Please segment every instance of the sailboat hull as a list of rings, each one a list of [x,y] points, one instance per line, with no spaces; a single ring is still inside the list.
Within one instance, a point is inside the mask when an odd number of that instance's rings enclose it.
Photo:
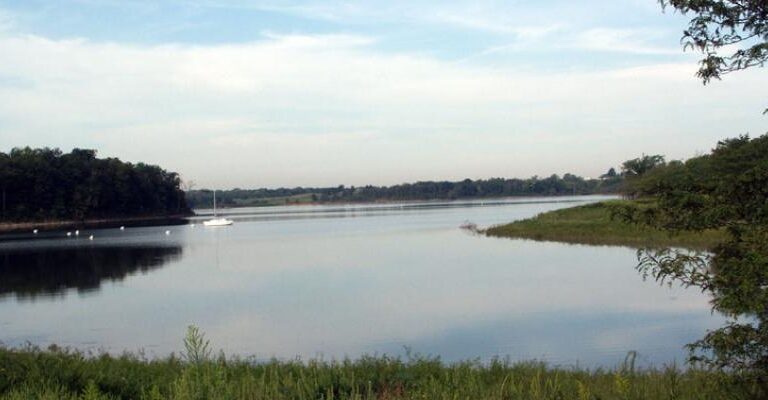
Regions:
[[[204,226],[225,226],[232,225],[234,221],[223,218],[219,218],[217,219],[213,219],[206,221],[203,222]]]

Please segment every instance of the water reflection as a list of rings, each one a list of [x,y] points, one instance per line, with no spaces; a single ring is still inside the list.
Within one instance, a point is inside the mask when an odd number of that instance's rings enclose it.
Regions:
[[[41,248],[0,249],[0,297],[13,295],[20,300],[34,300],[63,294],[70,289],[76,289],[80,294],[99,290],[103,281],[121,281],[128,276],[139,272],[143,273],[160,267],[164,264],[181,256],[182,248],[176,244],[162,246],[89,246]]]
[[[636,252],[628,248],[582,246],[490,238],[468,234],[458,227],[468,219],[481,227],[522,218],[578,203],[526,199],[495,204],[405,204],[289,207],[225,210],[237,223],[221,230],[197,225],[95,230],[95,240],[67,238],[64,231],[28,237],[0,244],[0,341],[12,347],[30,342],[43,347],[51,343],[83,349],[102,349],[115,353],[143,348],[150,355],[164,356],[183,349],[181,339],[189,323],[203,328],[214,347],[230,354],[268,358],[356,357],[366,353],[402,355],[405,348],[442,357],[446,361],[510,356],[513,360],[539,359],[563,365],[611,366],[621,361],[628,350],[639,351],[639,362],[656,365],[685,359],[684,345],[697,339],[708,329],[720,326],[721,320],[711,314],[707,297],[696,291],[644,282],[635,272]],[[103,286],[96,296],[57,296],[55,301],[10,301],[13,297],[32,299],[72,290],[87,291]],[[112,286],[100,284],[150,269]],[[592,197],[554,200],[587,202],[601,199]]]
[[[241,221],[255,222],[260,221],[276,221],[290,219],[327,219],[390,216],[399,216],[403,215],[445,211],[451,209],[457,209],[536,205],[548,204],[553,205],[562,205],[584,203],[586,195],[581,197],[511,198],[468,200],[449,200],[412,202],[343,204],[265,207],[242,207],[219,210],[218,214]],[[208,219],[213,215],[213,209],[197,209],[196,216],[189,219],[196,222]],[[595,200],[615,198],[613,196],[588,196]]]

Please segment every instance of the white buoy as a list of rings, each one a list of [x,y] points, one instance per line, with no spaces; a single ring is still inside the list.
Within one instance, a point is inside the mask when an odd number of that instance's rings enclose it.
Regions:
[[[166,230],[165,233],[165,235],[170,235],[170,231],[168,230]]]
[[[125,227],[124,226],[120,226],[120,230],[125,230]]]
[[[79,232],[80,234],[79,230],[76,230],[75,233],[76,236],[79,236]]]
[[[93,234],[92,236],[91,234],[89,237],[89,240],[93,240],[94,238]]]
[[[38,229],[34,229],[33,232],[33,234],[37,234],[38,233]]]
[[[67,232],[66,235],[68,237],[69,237],[73,234],[71,232]]]
[[[190,223],[190,227],[195,227],[195,225],[193,222],[191,225]]]

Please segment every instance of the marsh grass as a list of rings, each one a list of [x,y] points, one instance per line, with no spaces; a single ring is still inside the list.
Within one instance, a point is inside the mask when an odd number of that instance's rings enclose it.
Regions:
[[[540,214],[535,217],[489,228],[482,232],[489,236],[528,239],[540,241],[552,241],[576,244],[624,246],[638,248],[682,247],[692,249],[707,250],[724,239],[724,233],[720,231],[684,232],[676,234],[624,222],[619,218],[613,217],[613,210],[627,203],[627,200],[613,200],[557,210]]]
[[[179,357],[151,360],[133,354],[87,356],[82,353],[53,347],[45,351],[33,348],[19,349],[0,349],[0,400],[35,399],[142,399],[149,400],[172,399],[474,399],[623,399],[749,399],[760,395],[758,389],[741,384],[735,377],[724,373],[674,368],[636,370],[632,353],[618,368],[589,370],[569,368],[552,368],[537,362],[513,363],[499,359],[484,363],[473,361],[445,364],[437,358],[411,355],[405,359],[383,356],[335,361],[272,361],[265,362],[211,355],[208,343],[199,330],[191,327],[185,340],[186,353]]]

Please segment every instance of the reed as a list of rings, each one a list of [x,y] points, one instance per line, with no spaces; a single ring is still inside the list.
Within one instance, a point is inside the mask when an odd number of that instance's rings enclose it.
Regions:
[[[199,331],[191,329],[185,341],[186,351],[181,357],[172,356],[162,359],[150,359],[134,354],[90,356],[79,352],[54,347],[46,350],[32,349],[0,349],[0,399],[144,399],[149,400],[172,399],[447,399],[747,399],[764,394],[731,374],[693,369],[681,370],[672,366],[659,369],[635,369],[632,353],[623,364],[611,369],[587,369],[551,367],[539,362],[514,362],[498,359],[485,363],[470,361],[446,364],[433,357],[414,355],[403,358],[380,356],[364,356],[355,360],[265,361],[211,355],[207,342]]]

